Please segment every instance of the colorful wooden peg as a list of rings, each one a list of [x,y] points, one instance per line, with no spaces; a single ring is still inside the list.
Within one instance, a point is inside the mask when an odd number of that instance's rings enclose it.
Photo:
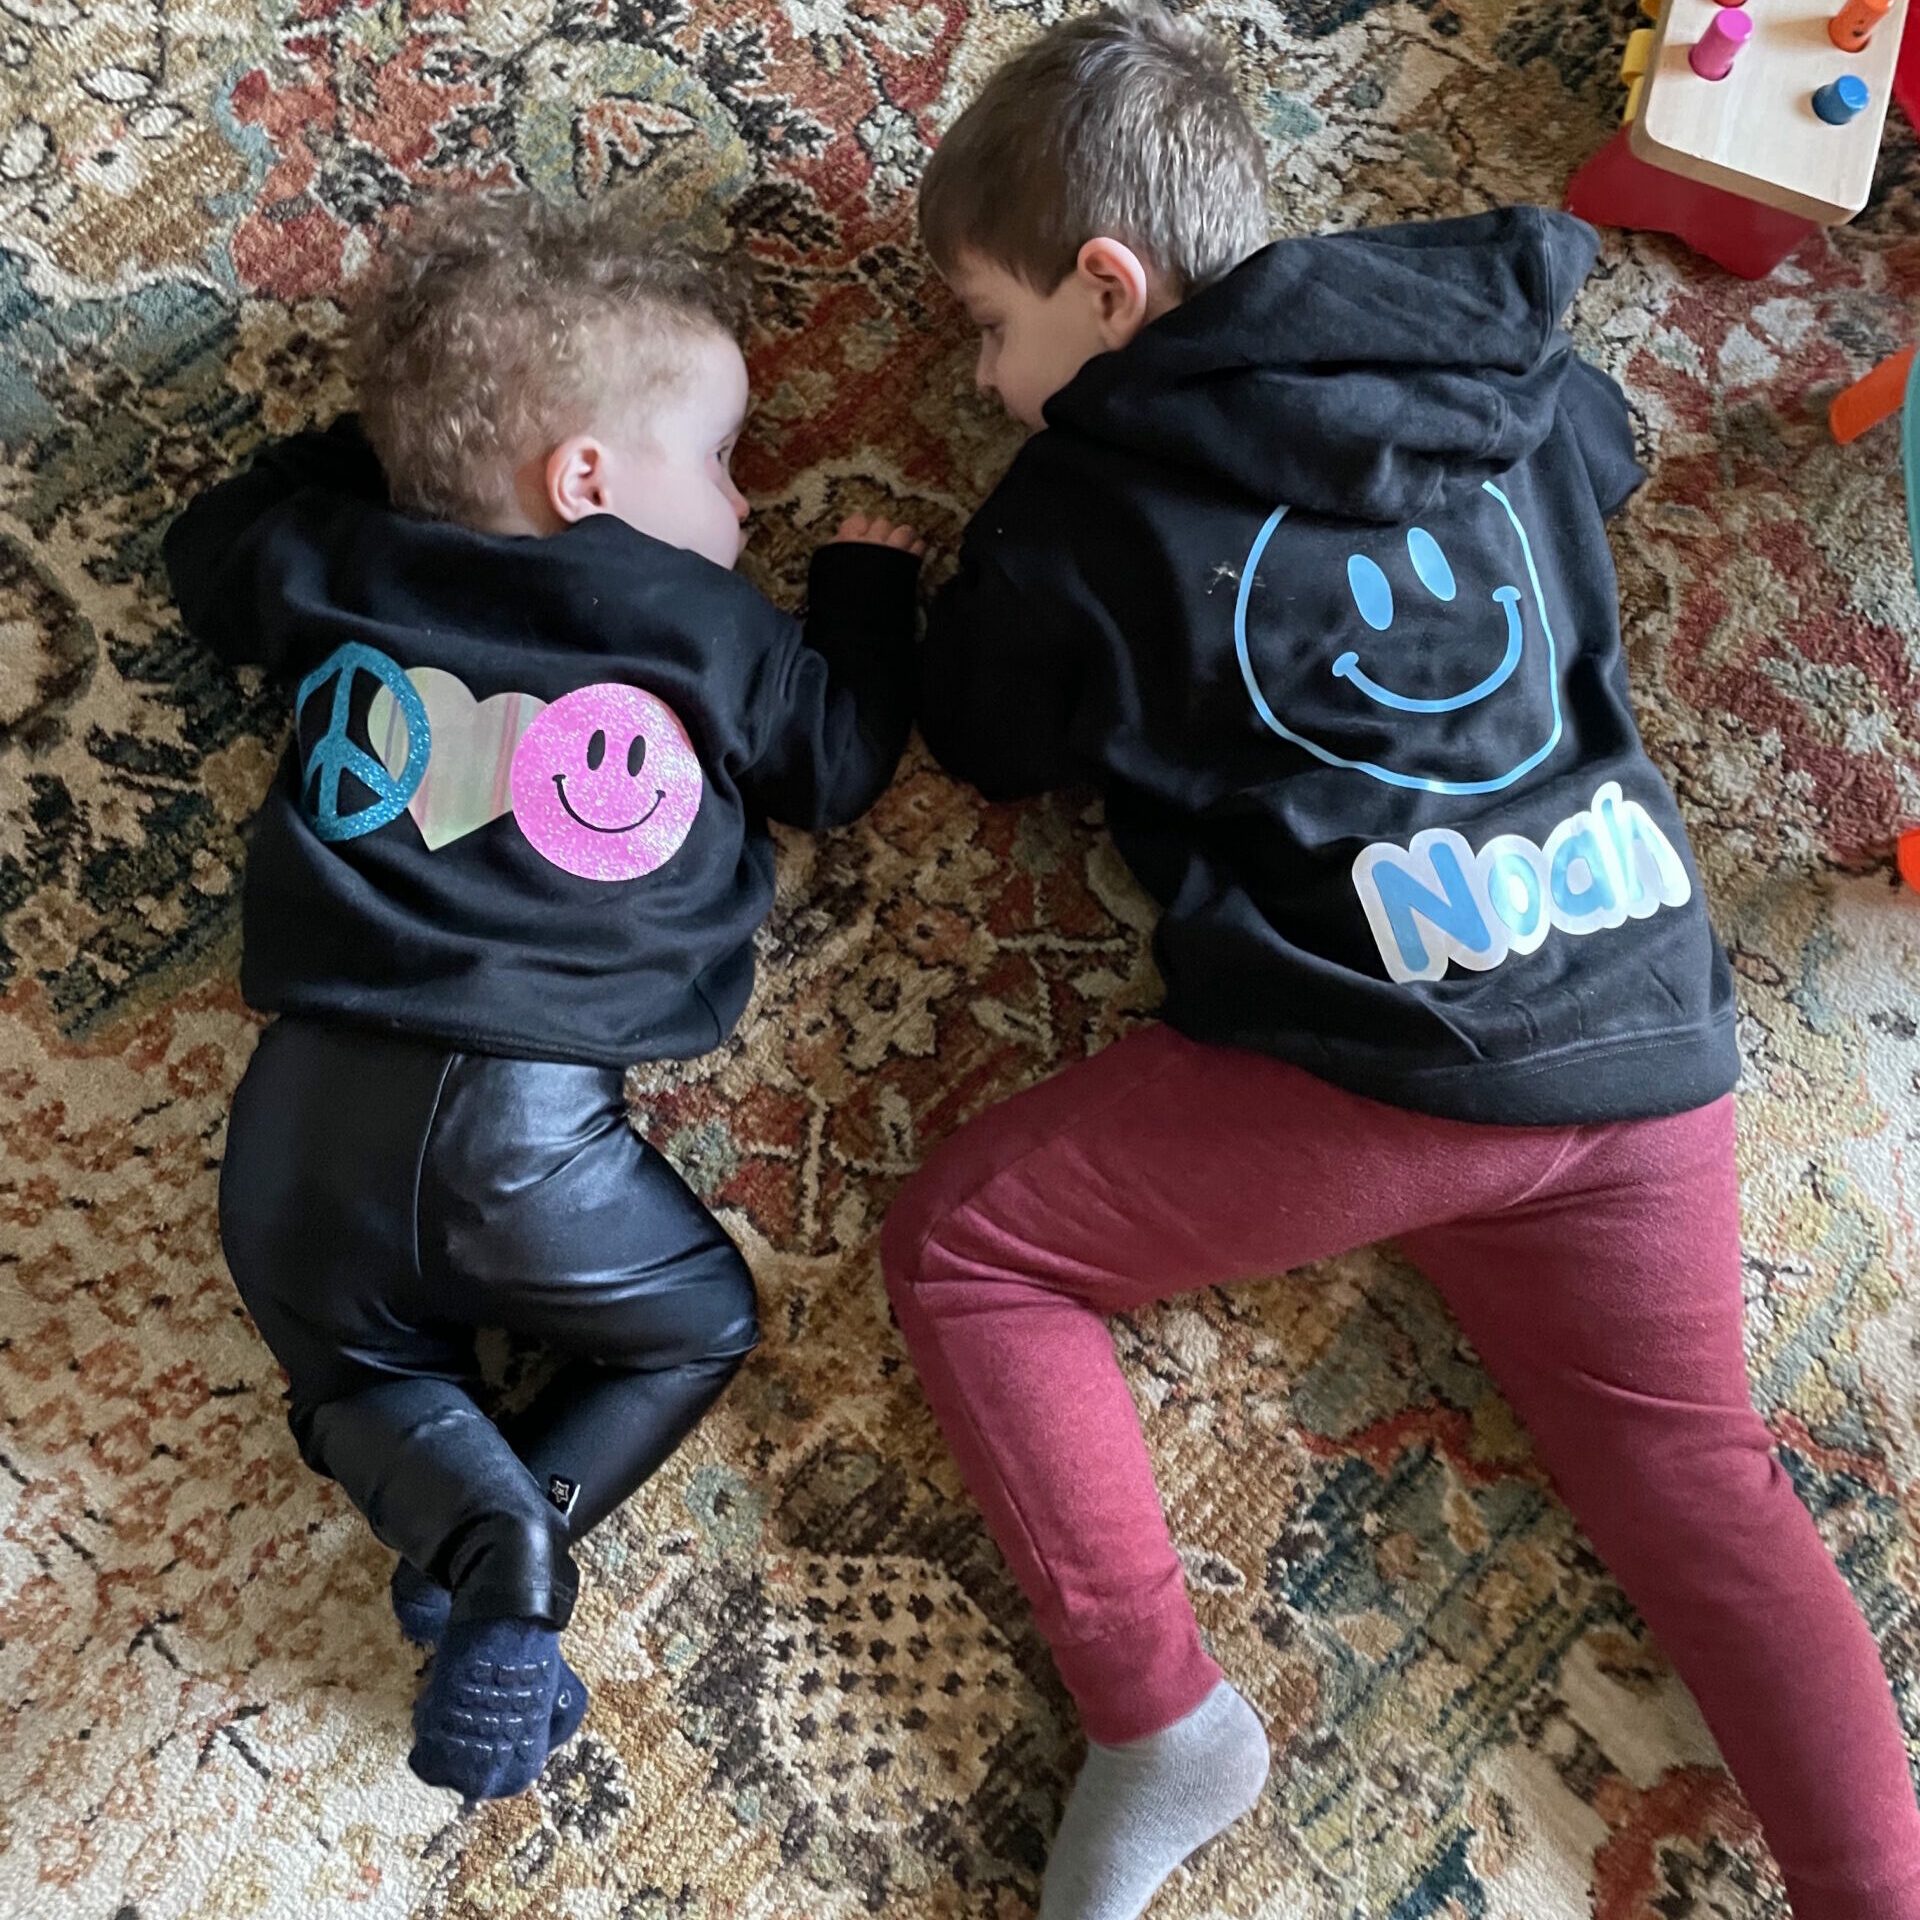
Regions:
[[[1649,64],[1654,33],[1653,28],[1637,28],[1630,33],[1625,45],[1620,71],[1620,78],[1623,84],[1630,84],[1644,74]]]
[[[1701,39],[1689,50],[1688,61],[1693,71],[1703,79],[1718,82],[1729,75],[1739,54],[1754,33],[1753,21],[1745,11],[1728,8],[1716,13],[1709,21]]]
[[[1661,12],[1662,0],[1639,0],[1639,10],[1647,18],[1657,21]]]
[[[1821,120],[1831,125],[1845,126],[1867,107],[1871,96],[1866,82],[1855,75],[1847,74],[1815,90],[1812,99],[1813,110]]]
[[[1832,44],[1845,53],[1858,53],[1866,48],[1876,29],[1890,11],[1892,0],[1848,0],[1828,22],[1828,34]]]

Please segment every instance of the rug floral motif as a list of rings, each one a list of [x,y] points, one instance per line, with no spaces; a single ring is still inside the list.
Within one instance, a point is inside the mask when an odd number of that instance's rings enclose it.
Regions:
[[[749,1020],[722,1054],[632,1077],[634,1112],[750,1251],[768,1338],[714,1419],[586,1551],[586,1594],[568,1645],[596,1704],[536,1793],[466,1814],[403,1767],[415,1662],[384,1612],[385,1559],[333,1491],[301,1468],[281,1419],[278,1374],[230,1292],[212,1216],[226,1105],[257,1031],[235,988],[241,839],[285,726],[282,699],[198,652],[166,605],[156,543],[172,511],[261,440],[339,409],[338,310],[383,227],[428,190],[495,186],[561,197],[640,192],[689,232],[747,234],[763,280],[746,482],[757,579],[788,598],[837,514],[891,505],[950,543],[1013,445],[970,389],[970,341],[912,240],[911,195],[926,149],[995,59],[1065,7],[1048,0],[0,0],[0,1705],[0,1911],[23,1920],[250,1920],[256,1916],[1006,1920],[1028,1914],[1076,1739],[1042,1646],[943,1453],[883,1307],[874,1247],[887,1200],[924,1152],[972,1112],[1115,1037],[1155,1004],[1144,911],[1083,798],[987,809],[916,755],[862,826],[781,845],[781,891]],[[1910,1730],[1920,1735],[1920,1176],[1920,902],[1890,879],[1890,842],[1920,811],[1920,631],[1890,432],[1836,448],[1822,424],[1827,395],[1920,329],[1915,144],[1894,125],[1869,214],[1751,286],[1655,240],[1611,238],[1575,319],[1581,345],[1627,385],[1654,478],[1616,532],[1640,715],[1682,801],[1739,981],[1746,1080],[1740,1111],[1752,1373],[1785,1459],[1879,1633]],[[1203,1294],[1116,1327],[1208,1634],[1272,1727],[1278,1763],[1260,1812],[1173,1882],[1155,1920],[1777,1920],[1777,1878],[1684,1693],[1542,1479],[1522,1435],[1421,1279],[1368,1253],[1234,1294]],[[1220,0],[1203,8],[1227,40],[1271,152],[1275,220],[1296,231],[1547,200],[1614,125],[1626,0]]]

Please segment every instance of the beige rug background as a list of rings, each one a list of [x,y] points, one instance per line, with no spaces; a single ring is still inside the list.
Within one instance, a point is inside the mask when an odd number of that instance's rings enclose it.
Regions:
[[[836,513],[895,501],[948,542],[1011,448],[967,390],[970,345],[911,242],[910,191],[924,149],[990,63],[1059,7],[928,0],[0,0],[0,1764],[0,1912],[26,1920],[367,1916],[791,1920],[1025,1915],[1075,1744],[1041,1650],[941,1451],[884,1314],[873,1243],[890,1192],[928,1146],[974,1110],[1108,1039],[1153,1002],[1141,906],[1080,802],[986,811],[916,758],[868,824],[788,843],[754,1014],[725,1055],[634,1080],[636,1110],[754,1255],[769,1338],[719,1416],[592,1546],[571,1654],[595,1689],[593,1717],[536,1794],[465,1817],[402,1765],[415,1668],[383,1609],[384,1556],[291,1449],[269,1360],[230,1295],[211,1212],[226,1104],[255,1033],[233,987],[241,827],[269,775],[284,713],[183,640],[159,587],[156,535],[180,500],[272,433],[336,409],[335,300],[397,208],[436,183],[643,193],[702,227],[731,206],[767,277],[749,452],[757,577],[788,595]],[[1881,1633],[1911,1727],[1920,1730],[1916,1211],[1920,1206],[1920,901],[1891,884],[1887,846],[1920,811],[1919,631],[1890,432],[1838,450],[1820,419],[1830,390],[1920,330],[1912,137],[1892,131],[1874,211],[1751,287],[1655,241],[1610,240],[1577,329],[1632,395],[1656,474],[1617,536],[1645,727],[1682,797],[1740,980],[1748,1079],[1741,1110],[1754,1377],[1794,1472]],[[1280,1760],[1261,1814],[1175,1884],[1164,1920],[1751,1920],[1780,1913],[1774,1879],[1687,1701],[1537,1475],[1522,1439],[1420,1281],[1368,1255],[1232,1296],[1204,1296],[1118,1328],[1208,1630],[1273,1727]],[[1625,4],[1222,0],[1203,9],[1229,38],[1272,151],[1276,217],[1301,228],[1548,200],[1614,123]]]

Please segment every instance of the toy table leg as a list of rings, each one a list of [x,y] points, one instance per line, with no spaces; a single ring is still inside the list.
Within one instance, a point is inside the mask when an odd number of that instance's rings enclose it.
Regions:
[[[1897,54],[1892,89],[1895,98],[1911,123],[1920,128],[1920,34],[1909,33],[1903,40]]]
[[[1820,228],[1812,222],[1651,166],[1633,155],[1624,129],[1577,171],[1567,187],[1567,209],[1597,225],[1671,234],[1733,274],[1750,279],[1764,276]]]

